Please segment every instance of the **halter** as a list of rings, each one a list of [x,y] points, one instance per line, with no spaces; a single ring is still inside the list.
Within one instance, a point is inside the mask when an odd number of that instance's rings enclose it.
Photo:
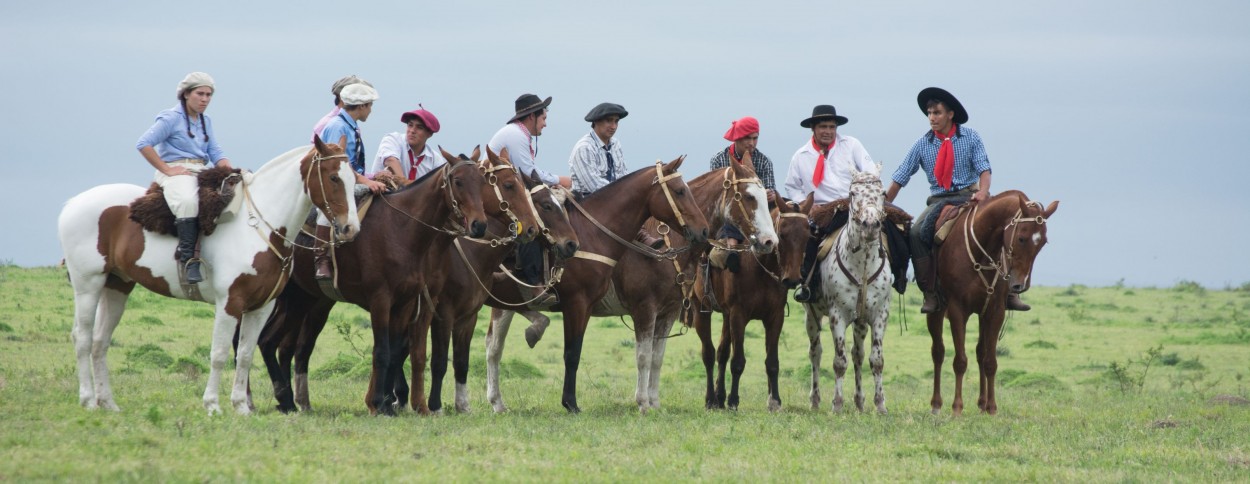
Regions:
[[[318,184],[318,188],[321,194],[324,206],[318,207],[326,216],[334,230],[331,234],[331,240],[327,241],[320,240],[315,234],[310,234],[316,241],[326,243],[336,247],[342,244],[335,236],[339,229],[336,222],[333,218],[326,192],[324,181],[322,177],[317,177]],[[301,173],[301,179],[304,186],[304,192],[308,195],[311,201],[311,188],[307,181],[314,171],[320,172],[321,161],[341,158],[348,159],[347,155],[342,153],[328,156],[322,155],[319,151],[314,148],[312,160],[309,164],[309,170],[305,173]]]
[[[726,167],[723,180],[723,188],[720,198],[721,212],[728,214],[733,210],[733,204],[737,206],[742,213],[745,224],[743,235],[749,238],[757,235],[758,229],[754,224],[753,216],[745,207],[742,192],[738,189],[739,184],[758,184],[763,187],[762,183],[758,177],[739,179],[732,167]],[[710,244],[717,248],[729,251],[740,252],[750,250],[749,246],[745,248],[731,247],[709,239]],[[729,194],[732,189],[732,195]]]
[[[511,211],[509,203],[505,200],[498,184],[498,178],[494,173],[498,171],[511,169],[515,174],[517,171],[513,165],[507,164],[503,164],[488,166],[489,161],[485,159],[479,167],[488,183],[492,188],[500,205],[500,210],[507,215],[511,222],[509,226],[509,242],[516,239],[522,231],[523,227],[515,213]],[[537,211],[529,197],[526,197],[526,201],[540,228],[550,241],[552,240],[548,231],[541,220],[538,216]]]
[[[441,173],[441,184],[440,188],[446,195],[448,205],[453,213],[454,217],[449,218],[447,222],[451,227],[450,229],[434,226],[410,214],[391,203],[388,197],[384,196],[379,197],[390,207],[406,217],[436,231],[453,236],[467,236],[467,229],[459,221],[466,219],[459,207],[459,203],[451,189],[450,177],[452,172],[464,166],[477,166],[476,162],[464,159],[454,159],[454,162],[450,162],[440,168]]]
[[[808,220],[808,216],[801,212],[779,212],[778,215],[773,221],[776,227],[780,227],[783,218],[800,218],[804,220],[805,224]],[[778,283],[783,282],[782,278],[768,269],[759,258],[757,255],[755,259],[762,270]],[[778,268],[781,269],[781,265],[782,257],[780,253],[782,244],[778,244],[774,250],[774,254],[778,262]]]
[[[668,259],[673,260],[681,253],[690,250],[690,245],[680,248],[674,248],[669,244],[670,248],[663,251],[659,251],[643,245],[626,240],[613,232],[595,218],[571,196],[569,196],[568,190],[562,187],[555,188],[563,191],[567,202],[571,204],[601,231],[622,245],[646,256],[658,260]],[[681,212],[678,208],[674,198],[666,183],[672,179],[682,177],[678,171],[664,176],[662,171],[663,163],[657,160],[656,167],[657,176],[651,184],[660,185],[675,216],[684,230],[688,227]],[[663,222],[659,222],[657,230],[668,241],[667,235],[671,230],[669,226]],[[592,257],[586,256],[586,258],[600,257],[596,255]]]
[[[966,234],[965,241],[965,247],[973,269],[981,280],[986,289],[986,297],[981,313],[986,312],[990,300],[995,293],[995,287],[999,281],[1008,281],[1010,277],[1010,264],[1013,259],[1013,253],[1010,243],[1004,244],[997,259],[990,255],[975,236],[972,229],[976,215],[979,210],[979,204],[974,204],[972,211],[965,219],[964,226]],[[1023,208],[1020,208],[1004,228],[1004,232],[1008,229],[1012,230],[1010,240],[1014,240],[1020,223],[1029,222],[1045,225],[1045,217],[1041,215],[1034,217],[1023,217]],[[985,258],[990,260],[989,264],[984,265],[977,260],[970,247],[974,243]],[[1040,202],[1030,201],[1025,201],[1025,206],[1041,206]],[[991,269],[995,271],[992,277],[987,278],[984,272]]]

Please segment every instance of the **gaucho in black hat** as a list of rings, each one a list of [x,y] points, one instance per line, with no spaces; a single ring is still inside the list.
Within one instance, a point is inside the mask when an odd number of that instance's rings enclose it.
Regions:
[[[786,194],[793,200],[803,200],[811,193],[816,204],[825,204],[849,197],[852,172],[861,171],[879,172],[879,168],[859,140],[839,132],[839,127],[849,122],[847,117],[839,115],[833,105],[818,105],[813,108],[811,116],[799,122],[801,127],[812,129],[812,138],[803,144],[793,155],[785,182]],[[795,293],[795,301],[808,302],[820,285],[820,277],[815,267],[815,261],[820,244],[825,235],[831,234],[847,222],[848,217],[846,211],[839,211],[825,226],[813,228],[816,236],[809,240],[801,271],[802,281]],[[906,259],[901,259],[902,282],[899,286],[905,287]],[[899,240],[903,239],[902,233],[891,224],[883,224],[883,230],[889,227],[894,229]]]
[[[488,144],[489,148],[497,154],[506,148],[510,160],[517,170],[528,176],[536,173],[543,183],[571,188],[571,179],[566,176],[558,176],[537,167],[536,160],[538,149],[536,140],[547,124],[547,108],[552,100],[551,96],[544,99],[526,92],[515,100],[515,112],[506,125],[496,132]],[[542,250],[540,244],[535,241],[516,245],[515,268],[526,284],[517,285],[525,299],[533,301],[529,307],[535,309],[545,309],[559,302],[554,291],[547,290],[543,276]]]
[[[886,193],[886,200],[892,202],[899,191],[919,169],[923,169],[928,179],[930,190],[924,211],[917,217],[909,235],[909,241],[917,283],[925,296],[922,312],[929,313],[940,309],[936,292],[936,266],[930,255],[936,219],[942,207],[967,201],[980,202],[989,199],[991,182],[991,166],[982,141],[977,132],[965,125],[969,118],[968,112],[955,96],[942,88],[930,87],[921,90],[916,99],[920,110],[928,116],[929,128],[915,143],[893,175],[891,184]],[[1007,301],[1007,309],[1026,311],[1031,307],[1021,301],[1018,294],[1010,294]]]

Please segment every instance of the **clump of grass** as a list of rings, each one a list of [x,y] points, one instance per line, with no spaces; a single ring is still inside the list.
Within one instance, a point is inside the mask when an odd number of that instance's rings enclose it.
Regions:
[[[632,339],[624,339],[619,341],[619,346],[625,348],[633,348],[636,346],[636,342]]]
[[[126,361],[128,366],[134,368],[143,368],[160,369],[169,367],[174,361],[174,358],[169,355],[166,351],[157,345],[148,343],[129,351],[128,350]]]
[[[1011,351],[1009,347],[1001,344],[996,347],[996,355],[999,357],[1010,357]]]
[[[1174,292],[1191,293],[1198,295],[1206,295],[1206,289],[1197,282],[1190,280],[1180,280],[1172,289]]]
[[[197,378],[201,375],[208,372],[208,366],[200,360],[191,357],[183,356],[174,361],[167,369],[172,373],[182,374],[190,378]]]
[[[1024,344],[1026,348],[1053,349],[1057,349],[1057,345],[1051,342],[1043,340],[1037,340]]]
[[[339,353],[336,357],[324,365],[312,371],[309,377],[316,378],[326,378],[336,376],[348,376],[357,366],[366,365],[365,361],[358,356]]]
[[[1159,362],[1160,364],[1166,366],[1176,366],[1181,360],[1179,354],[1175,352],[1167,354],[1160,355]]]
[[[513,359],[505,359],[500,362],[499,372],[501,380],[518,379],[536,379],[544,377],[543,373],[537,366],[525,361]],[[471,378],[485,379],[486,375],[486,361],[484,356],[475,355],[471,357],[469,374]]]
[[[1116,385],[1122,393],[1137,393],[1141,392],[1147,380],[1147,376],[1152,365],[1157,362],[1162,354],[1163,349],[1161,345],[1150,349],[1142,356],[1135,360],[1129,359],[1123,363],[1117,362],[1111,362],[1106,374],[1107,378]]]
[[[135,322],[140,325],[149,326],[162,326],[164,325],[163,321],[159,318],[149,315],[144,315]]]
[[[13,327],[6,323],[2,322],[0,322],[0,332],[12,332],[14,331]]]
[[[210,308],[201,306],[197,306],[184,311],[184,316],[197,319],[213,319],[215,316],[214,310]]]
[[[1195,358],[1187,360],[1181,361],[1176,365],[1177,369],[1185,371],[1197,371],[1206,369],[1205,365],[1201,363],[1199,358],[1195,356]]]
[[[1076,296],[1080,295],[1084,292],[1085,286],[1077,284],[1072,284],[1062,291],[1057,295],[1064,296]]]
[[[1019,389],[1025,389],[1046,392],[1053,392],[1058,391],[1065,392],[1069,390],[1068,386],[1052,375],[1036,373],[1025,373],[1010,379],[1000,379],[1004,387]]]

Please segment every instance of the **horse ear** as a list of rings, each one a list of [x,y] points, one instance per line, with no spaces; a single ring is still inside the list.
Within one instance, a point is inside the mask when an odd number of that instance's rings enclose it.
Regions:
[[[326,152],[328,148],[322,140],[318,134],[314,134],[314,145],[317,150],[322,153]]]
[[[810,209],[814,204],[814,192],[809,193],[805,199],[799,206],[800,211],[804,213],[810,213]]]
[[[509,151],[507,147],[503,147],[498,154],[497,159],[498,157],[498,162],[505,164],[512,165],[510,158]]]
[[[1046,209],[1043,214],[1045,218],[1049,219],[1057,209],[1059,204],[1059,200],[1055,200]]]
[[[478,146],[475,146],[471,154],[471,159],[475,161],[479,160],[481,156],[481,152],[480,145],[476,145]]]
[[[541,178],[536,168],[532,169],[530,174],[527,176],[534,181],[536,187],[537,183],[541,183]]]
[[[441,154],[446,161],[451,162],[459,158],[450,153],[444,149],[440,146],[438,147]]]
[[[686,155],[682,155],[677,158],[664,167],[663,171],[666,173],[671,173],[677,171],[686,157]]]
[[[753,164],[750,150],[742,154],[743,155],[741,164],[743,165],[752,167],[753,172]]]
[[[528,189],[537,186],[535,182],[536,178],[530,176],[522,172],[518,172],[518,174],[522,180],[524,185]]]

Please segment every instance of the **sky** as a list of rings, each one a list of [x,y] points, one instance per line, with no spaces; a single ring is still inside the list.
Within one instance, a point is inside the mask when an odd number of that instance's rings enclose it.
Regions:
[[[1246,181],[1250,172],[1245,148],[1250,128],[1250,3],[1235,1],[1125,1],[971,2],[835,1],[424,2],[253,2],[173,3],[142,0],[125,2],[5,2],[0,8],[0,133],[0,230],[0,262],[28,266],[56,265],[61,258],[55,220],[65,200],[99,183],[150,184],[153,172],[134,147],[159,111],[175,106],[175,87],[188,71],[204,71],[216,78],[217,91],[208,110],[220,142],[235,166],[256,169],[272,158],[307,141],[313,124],[332,107],[331,83],[349,73],[368,79],[381,95],[362,131],[368,158],[386,133],[403,130],[398,115],[421,104],[439,117],[443,129],[430,140],[456,154],[484,144],[513,115],[513,102],[522,92],[554,97],[539,145],[538,166],[565,175],[571,146],[590,129],[583,117],[598,102],[619,102],[630,112],[617,132],[631,170],[687,154],[682,171],[689,180],[706,170],[732,120],[751,114],[761,121],[760,150],[773,160],[780,187],[794,152],[812,136],[798,124],[818,104],[832,104],[850,120],[839,132],[858,138],[889,175],[928,125],[914,98],[922,88],[939,85],[958,97],[984,141],[993,167],[992,193],[1015,188],[1042,202],[1061,201],[1048,226],[1049,243],[1035,262],[1034,284],[1167,287],[1189,280],[1216,289],[1250,283]],[[928,183],[918,174],[895,201],[913,214],[922,210]]]

